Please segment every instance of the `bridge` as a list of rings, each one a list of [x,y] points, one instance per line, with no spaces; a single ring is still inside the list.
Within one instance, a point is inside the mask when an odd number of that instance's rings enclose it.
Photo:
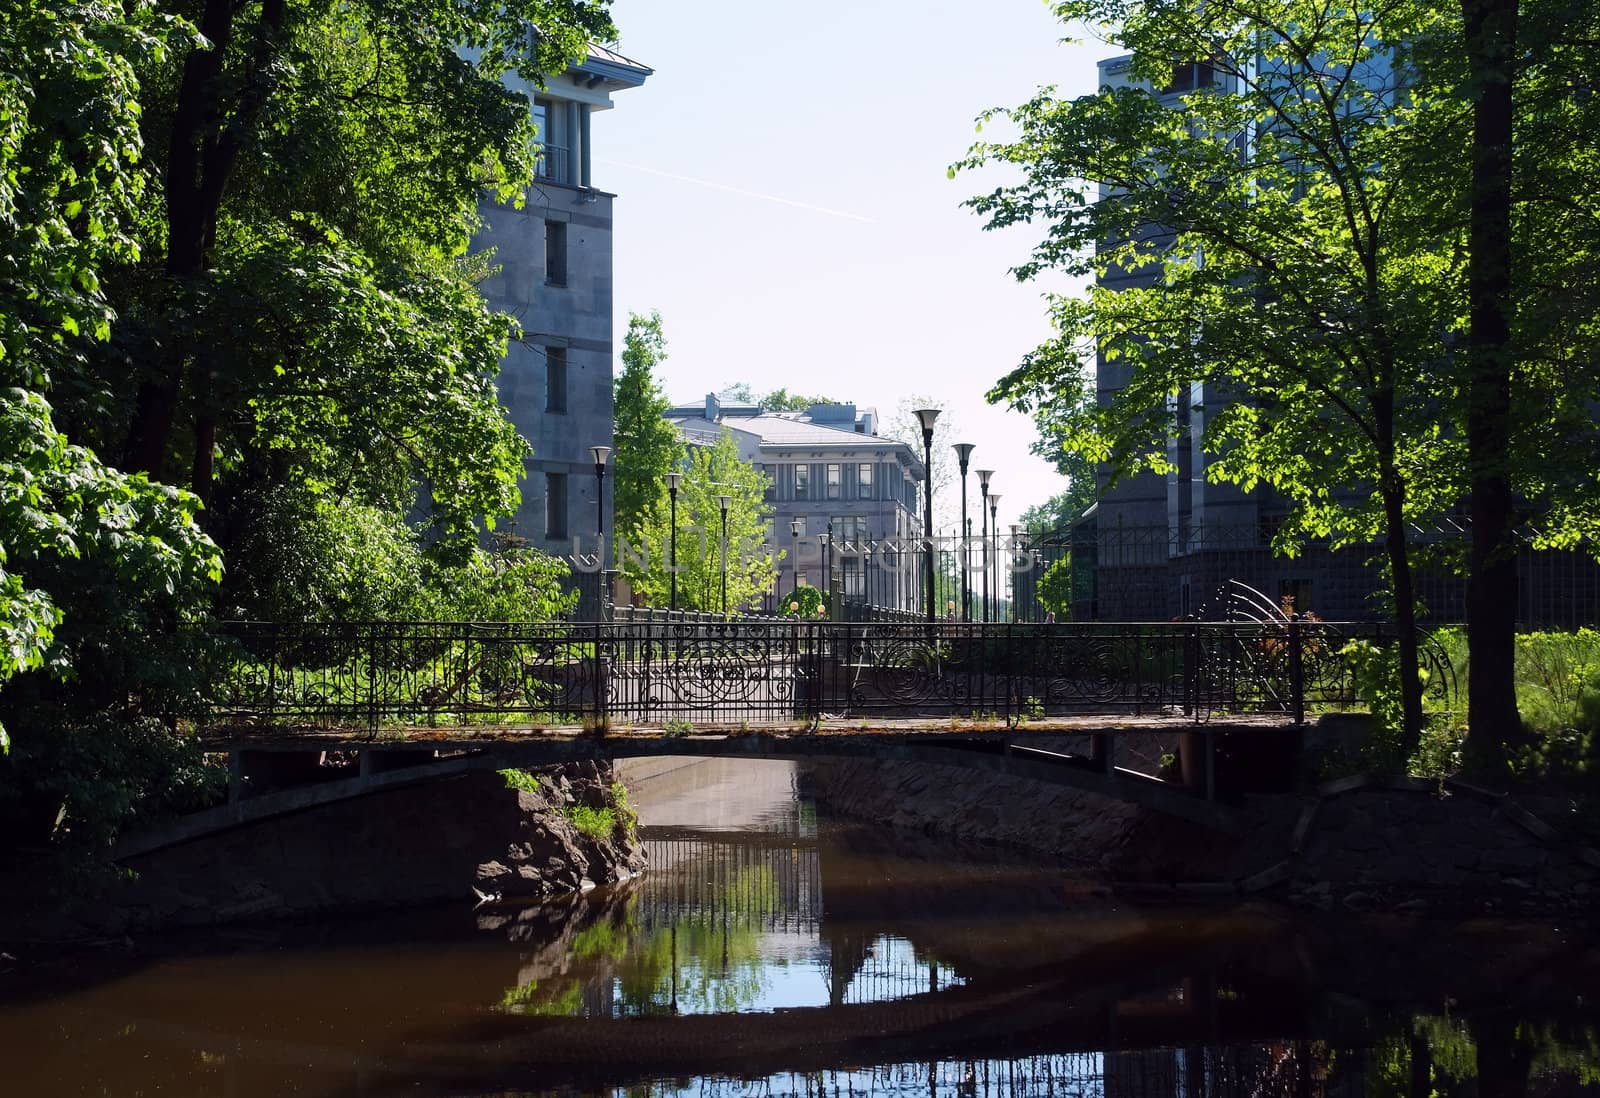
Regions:
[[[229,623],[218,632],[223,666],[209,711],[195,727],[207,751],[228,753],[233,778],[229,802],[124,842],[124,852],[138,852],[220,829],[461,772],[657,754],[797,759],[846,756],[956,766],[1071,786],[1226,830],[1238,822],[1219,796],[1218,766],[1284,772],[1309,709],[1346,707],[1357,700],[1339,651],[1353,639],[1384,640],[1381,625],[1316,621],[1018,624],[714,620],[686,616],[614,622],[488,623],[449,622]],[[1119,738],[1153,731],[1180,733],[1184,781],[1164,781],[1121,764]]]

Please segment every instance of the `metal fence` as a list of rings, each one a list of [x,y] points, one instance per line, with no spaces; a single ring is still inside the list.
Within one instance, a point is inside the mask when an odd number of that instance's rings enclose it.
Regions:
[[[1323,622],[1009,625],[757,621],[644,623],[463,623],[459,622],[231,623],[220,630],[226,658],[214,694],[210,725],[297,727],[467,726],[477,724],[769,725],[829,718],[1023,718],[1113,713],[1186,715],[1198,721],[1220,713],[1278,713],[1302,720],[1308,707],[1350,705],[1356,698],[1339,649],[1355,638],[1385,643],[1388,631],[1376,624]]]
[[[1272,549],[1273,524],[1167,526],[1117,525],[1087,520],[1073,527],[1028,534],[1016,544],[1007,539],[1003,554],[1003,585],[1011,590],[1016,621],[1041,621],[1050,609],[1076,620],[1146,620],[1209,615],[1217,589],[1231,580],[1245,583],[1278,599],[1292,598],[1295,610],[1338,620],[1381,620],[1389,614],[1389,589],[1378,544],[1334,548],[1314,541],[1290,558]],[[1519,555],[1518,623],[1526,629],[1570,629],[1600,624],[1600,567],[1585,547],[1577,550],[1536,550],[1528,539]],[[1455,526],[1413,533],[1413,576],[1423,622],[1433,626],[1465,621],[1465,582],[1459,567],[1467,532]]]

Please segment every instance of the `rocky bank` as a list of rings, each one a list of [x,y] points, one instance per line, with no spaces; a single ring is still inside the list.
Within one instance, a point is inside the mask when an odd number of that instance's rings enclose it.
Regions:
[[[1460,783],[1356,778],[1326,784],[1303,793],[1247,796],[1237,806],[1245,823],[1240,834],[1229,835],[1097,794],[1008,776],[928,764],[887,764],[861,759],[826,759],[812,763],[811,779],[819,804],[840,815],[944,837],[999,844],[1091,870],[1112,887],[1138,896],[1200,899],[1263,895],[1321,909],[1592,915],[1600,898],[1600,853],[1572,837],[1561,821],[1571,805],[1559,797],[1515,798]]]

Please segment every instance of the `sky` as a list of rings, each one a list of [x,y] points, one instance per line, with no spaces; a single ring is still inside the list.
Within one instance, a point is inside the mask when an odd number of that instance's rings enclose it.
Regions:
[[[906,396],[928,396],[951,409],[963,440],[975,443],[972,468],[994,468],[1001,527],[1066,486],[1050,466],[1027,452],[1036,435],[1029,417],[985,403],[983,394],[1049,334],[1042,293],[1067,283],[1018,284],[1008,272],[1042,233],[1025,228],[990,234],[960,202],[1006,177],[946,174],[977,137],[975,119],[985,108],[1020,104],[1046,83],[1071,96],[1095,90],[1095,61],[1113,52],[1102,43],[1059,44],[1068,31],[1040,0],[987,0],[983,4],[902,0],[776,4],[761,0],[614,0],[620,52],[656,70],[643,87],[616,94],[616,107],[593,120],[594,185],[615,194],[614,262],[617,346],[631,312],[661,311],[669,354],[658,373],[670,398],[685,403],[744,380],[759,394],[777,387],[878,408],[887,419]]]

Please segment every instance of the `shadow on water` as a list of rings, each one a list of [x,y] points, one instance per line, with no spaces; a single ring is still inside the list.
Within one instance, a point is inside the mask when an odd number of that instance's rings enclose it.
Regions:
[[[0,1006],[0,1048],[10,1094],[326,1094],[580,1093],[681,1094],[1100,1095],[1110,1098],[1248,1096],[1600,1095],[1600,1050],[1593,1026],[1600,989],[1600,950],[1551,926],[1331,916],[1308,922],[1264,907],[1142,909],[1120,904],[1060,870],[822,821],[802,809],[788,825],[733,832],[682,826],[646,830],[652,869],[644,880],[536,906],[436,910],[208,938],[119,967],[83,957],[47,974],[52,984]]]

